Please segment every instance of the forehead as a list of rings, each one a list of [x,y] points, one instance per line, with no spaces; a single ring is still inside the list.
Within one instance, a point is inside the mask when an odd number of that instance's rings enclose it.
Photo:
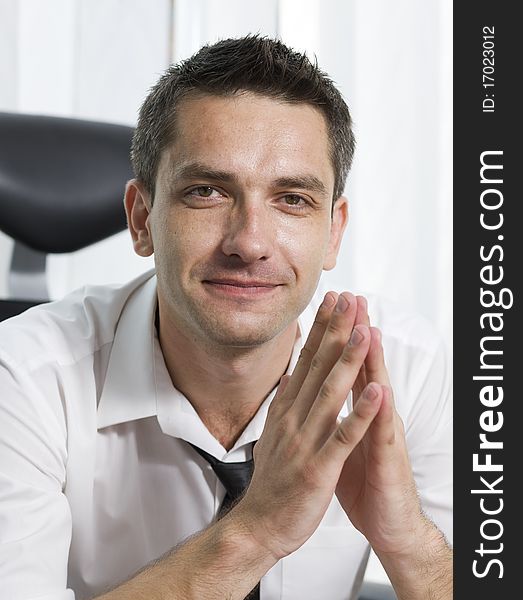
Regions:
[[[330,158],[330,149],[327,126],[324,116],[318,109],[306,104],[293,104],[251,93],[243,93],[232,96],[224,97],[206,95],[186,98],[181,102],[177,114],[173,141],[163,154],[160,169],[164,175],[173,175],[186,164],[197,162],[218,170],[228,170],[244,178],[255,177],[258,182],[265,177],[274,178],[299,174],[311,174],[322,180],[329,190],[334,184],[334,175]]]

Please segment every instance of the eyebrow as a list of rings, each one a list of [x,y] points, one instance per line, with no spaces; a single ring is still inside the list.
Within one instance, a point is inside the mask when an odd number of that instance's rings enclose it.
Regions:
[[[311,175],[301,175],[303,176],[282,177],[275,180],[276,187],[289,188],[293,188],[304,189],[322,194],[328,194],[325,186],[321,180],[315,176]]]
[[[173,169],[170,174],[171,181],[178,179],[201,179],[226,183],[238,183],[238,178],[232,173],[225,171],[212,169],[208,166],[201,163],[189,163]],[[307,190],[326,195],[327,191],[323,182],[317,176],[305,174],[303,175],[289,176],[285,176],[277,178],[271,183],[278,188],[291,188]]]
[[[221,181],[225,183],[237,182],[237,178],[231,173],[213,169],[201,163],[189,163],[173,169],[170,174],[170,177],[173,181],[177,179],[205,179],[217,181]]]

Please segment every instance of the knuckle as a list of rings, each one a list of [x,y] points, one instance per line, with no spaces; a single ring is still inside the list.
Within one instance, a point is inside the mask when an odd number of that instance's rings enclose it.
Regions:
[[[334,433],[334,439],[341,445],[345,447],[349,447],[354,445],[354,435],[350,427],[343,426],[339,426]]]
[[[320,372],[323,370],[324,362],[320,354],[316,353],[312,358],[311,362],[310,367],[311,372]]]
[[[365,356],[363,352],[359,351],[359,346],[355,347],[351,347],[346,345],[342,352],[340,356],[340,362],[346,365],[352,365],[356,364],[360,365],[363,364]]]
[[[343,327],[341,321],[336,318],[331,318],[327,327],[327,331],[330,335],[341,336],[343,333]]]
[[[372,407],[371,407],[365,402],[359,402],[355,405],[350,417],[359,425],[367,422],[373,413]]]
[[[300,456],[303,442],[302,437],[299,432],[295,432],[292,436],[288,436],[288,429],[282,428],[277,431],[279,441],[284,440],[284,442],[280,445],[282,458],[285,464],[290,464],[294,462],[296,456]]]
[[[390,446],[394,446],[396,442],[396,436],[394,432],[391,432],[385,441],[386,445]]]
[[[354,364],[355,360],[354,354],[347,346],[343,351],[341,355],[339,360],[342,364],[346,365],[350,365]]]
[[[304,346],[303,346],[300,352],[299,359],[297,360],[307,362],[311,361],[314,355],[314,352],[306,345]]]
[[[329,317],[326,312],[327,311],[320,311],[322,312],[318,313],[315,319],[313,324],[313,328],[319,328],[324,329],[327,325],[329,321]]]
[[[280,418],[276,423],[274,427],[274,431],[275,435],[278,439],[281,439],[288,435],[292,431],[294,430],[294,421],[289,413],[287,413]]]
[[[332,398],[335,394],[336,390],[336,386],[329,380],[325,380],[321,386],[318,396],[320,400],[327,400]]]

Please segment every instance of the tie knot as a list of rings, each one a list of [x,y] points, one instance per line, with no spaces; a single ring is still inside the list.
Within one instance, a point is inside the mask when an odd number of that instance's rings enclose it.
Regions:
[[[254,463],[253,459],[241,462],[224,462],[217,459],[200,448],[192,444],[190,444],[210,465],[218,478],[226,490],[228,498],[228,505],[240,497],[249,484],[251,479],[254,468]]]

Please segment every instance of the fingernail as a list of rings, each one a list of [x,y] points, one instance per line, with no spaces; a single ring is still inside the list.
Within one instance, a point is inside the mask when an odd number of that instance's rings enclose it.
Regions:
[[[335,309],[336,312],[345,312],[349,307],[349,303],[345,296],[341,295],[339,295],[337,303]]]
[[[330,308],[334,305],[335,301],[335,297],[329,292],[325,295],[323,302],[322,301],[322,306],[326,308]]]
[[[364,396],[366,400],[371,401],[372,401],[378,396],[378,392],[374,383],[370,383],[366,388],[364,392]]]
[[[360,333],[358,329],[354,328],[350,337],[349,342],[349,346],[355,346],[359,344],[363,339],[364,336]]]

